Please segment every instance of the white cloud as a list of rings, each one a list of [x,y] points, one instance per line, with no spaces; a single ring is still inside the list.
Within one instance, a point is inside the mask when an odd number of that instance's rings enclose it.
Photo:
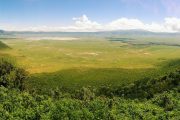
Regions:
[[[153,32],[180,32],[180,19],[178,18],[173,17],[171,18],[166,18],[165,17],[164,22],[160,23],[153,22],[149,24],[144,23],[141,21],[137,19],[133,19],[123,18],[118,19],[106,24],[101,24],[95,21],[91,21],[86,15],[82,15],[81,17],[73,18],[74,24],[69,26],[52,27],[46,26],[39,26],[33,27],[21,26],[23,27],[17,26],[12,26],[8,24],[8,25],[6,24],[0,25],[2,29],[8,30],[11,31],[54,31],[73,32],[87,32],[102,31],[121,30],[140,29],[147,30]]]
[[[144,23],[141,21],[137,19],[120,18],[120,19],[113,21],[104,27],[105,28],[107,28],[104,30],[122,30],[137,29],[141,29],[153,32],[180,32],[180,19],[176,18],[165,18],[163,23],[159,23],[153,22],[149,24]]]
[[[173,31],[177,31],[180,32],[180,19],[176,18],[165,18],[165,26],[168,30],[169,29]]]
[[[101,24],[98,23],[94,21],[89,20],[89,18],[85,15],[81,16],[83,17],[73,18],[73,19],[75,22],[75,26],[73,26],[80,30],[85,31],[97,31],[101,29],[102,29],[102,28]]]
[[[120,19],[113,21],[107,25],[106,24],[106,29],[114,30],[123,29],[121,30],[126,29],[142,29],[144,25],[140,20],[136,19],[130,19],[124,18],[120,18]]]

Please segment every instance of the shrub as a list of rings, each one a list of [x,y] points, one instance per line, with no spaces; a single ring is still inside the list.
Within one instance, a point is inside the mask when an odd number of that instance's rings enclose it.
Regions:
[[[24,81],[26,80],[28,75],[26,71],[24,69],[16,67],[14,64],[8,61],[2,59],[1,61],[0,59],[0,86],[3,86],[7,88],[16,88],[22,90],[24,89],[25,85],[24,86]]]

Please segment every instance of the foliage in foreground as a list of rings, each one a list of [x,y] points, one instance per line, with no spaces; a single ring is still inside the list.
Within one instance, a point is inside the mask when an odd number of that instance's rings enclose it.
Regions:
[[[27,78],[27,73],[24,69],[16,67],[17,66],[13,65],[14,64],[6,60],[1,59],[3,60],[0,60],[0,86],[3,86],[9,88],[16,88],[22,90],[23,90],[25,86],[24,83],[24,82]]]
[[[97,119],[110,120],[123,119],[121,120],[128,119],[165,119],[172,119],[176,120],[180,118],[180,94],[175,90],[168,92],[164,92],[163,94],[155,96],[155,97],[146,101],[132,100],[125,99],[118,97],[111,98],[103,97],[96,97],[92,100],[88,101],[70,98],[53,99],[49,97],[40,95],[32,95],[26,92],[21,92],[17,90],[9,90],[3,87],[0,87],[0,119],[4,120],[7,119],[13,120],[16,119],[30,120],[47,119],[58,120],[62,119],[64,120],[68,119],[73,120],[85,119],[88,120],[88,119],[92,120]]]
[[[1,81],[3,80],[7,82],[1,82],[0,93],[0,120],[40,120],[38,119],[47,120],[87,120],[110,120],[143,119],[149,120],[153,119],[162,120],[172,119],[176,120],[180,118],[180,92],[179,86],[180,74],[179,70],[169,75],[159,79],[157,81],[151,80],[134,83],[131,87],[127,86],[128,89],[122,93],[124,95],[119,95],[124,89],[124,87],[116,89],[116,91],[120,91],[116,96],[115,92],[111,90],[107,89],[102,90],[92,90],[88,88],[83,88],[79,90],[74,92],[74,94],[70,93],[64,93],[58,90],[50,91],[52,92],[51,96],[45,95],[39,95],[35,93],[31,93],[21,90],[24,83],[25,78],[27,77],[24,70],[15,67],[11,63],[3,61],[0,65],[0,71]],[[144,91],[148,94],[152,94],[151,98],[143,95]],[[139,93],[134,96],[131,92]],[[110,96],[106,93],[111,93]],[[167,87],[167,89],[164,88]]]

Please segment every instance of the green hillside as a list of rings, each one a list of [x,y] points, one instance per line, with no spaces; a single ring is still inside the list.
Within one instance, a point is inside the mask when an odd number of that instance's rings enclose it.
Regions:
[[[8,46],[2,42],[0,40],[0,49],[6,49],[10,47]]]

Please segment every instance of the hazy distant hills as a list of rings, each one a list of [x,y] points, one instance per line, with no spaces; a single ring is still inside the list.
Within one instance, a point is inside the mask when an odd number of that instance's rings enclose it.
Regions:
[[[4,30],[0,30],[0,34],[3,34],[5,31]]]
[[[122,30],[110,31],[98,32],[103,35],[103,34],[106,35],[116,35],[114,36],[119,35],[128,35],[126,36],[130,35],[134,35],[137,36],[135,35],[142,36],[174,36],[175,34],[175,36],[179,35],[180,37],[180,33],[167,33],[163,32],[165,33],[161,32],[152,32],[144,30],[136,29],[132,30]]]
[[[46,37],[46,36],[57,37],[62,37],[60,36],[64,37],[66,36],[73,37],[103,37],[120,36],[165,36],[163,37],[172,36],[179,36],[180,38],[180,33],[159,33],[147,31],[143,30],[135,29],[133,30],[123,30],[109,31],[93,32],[31,32],[27,31],[23,32],[17,32],[15,31],[9,32],[2,30],[0,30],[0,34],[1,36],[3,35],[10,36],[27,37],[33,37],[31,36],[36,37],[36,36],[39,37],[43,37],[41,36]]]

